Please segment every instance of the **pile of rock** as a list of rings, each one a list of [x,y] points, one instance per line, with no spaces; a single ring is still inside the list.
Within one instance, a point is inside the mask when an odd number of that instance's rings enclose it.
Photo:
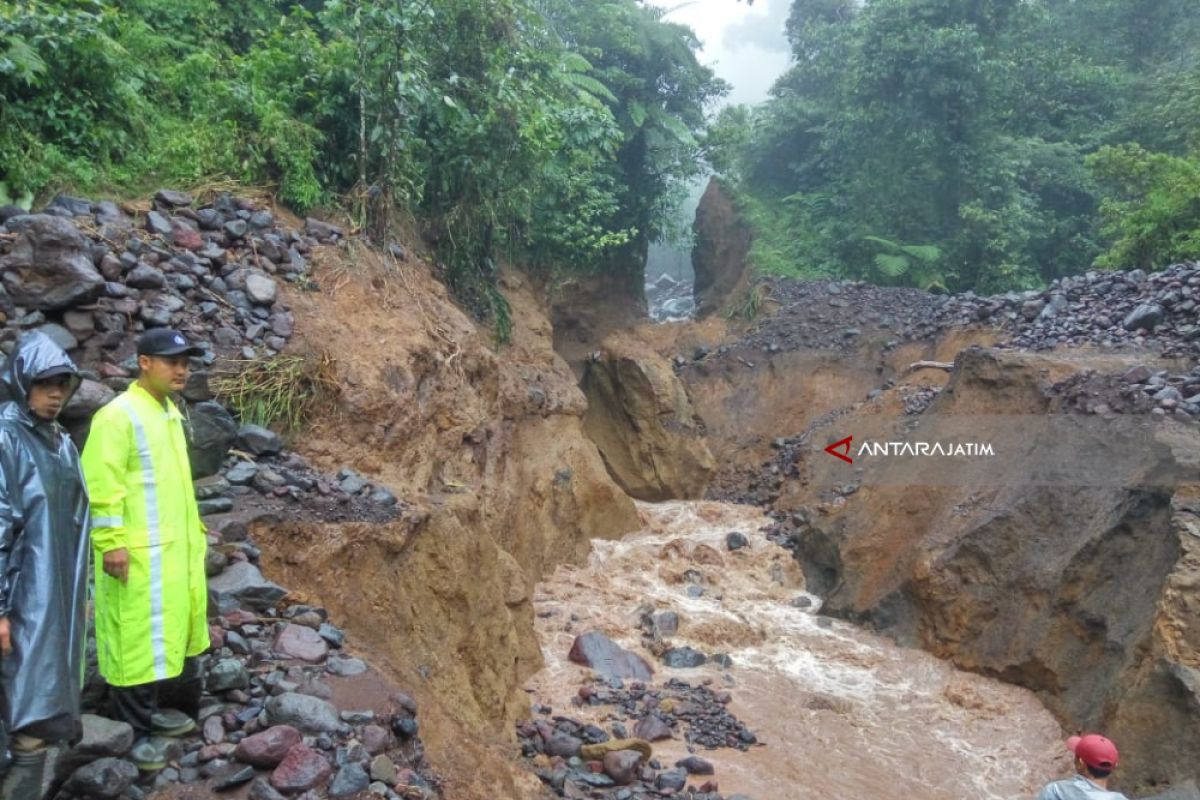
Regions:
[[[349,467],[343,468],[334,476],[317,471],[300,455],[285,448],[282,438],[268,429],[255,425],[237,426],[219,406],[205,411],[202,435],[192,439],[201,442],[201,455],[193,448],[193,464],[215,458],[220,465],[215,473],[196,480],[196,493],[202,516],[228,513],[248,501],[277,501],[299,506],[305,517],[326,522],[358,521],[387,522],[409,507],[385,487],[371,482]]]
[[[134,370],[129,360],[134,334],[152,326],[181,328],[209,351],[204,360],[211,365],[220,354],[245,359],[280,353],[293,333],[293,315],[280,299],[278,280],[304,285],[311,253],[318,244],[336,242],[343,234],[337,227],[310,218],[302,231],[280,229],[271,210],[225,193],[196,208],[192,196],[163,189],[156,194],[151,210],[131,216],[113,203],[58,196],[39,214],[27,214],[12,207],[0,208],[0,347],[7,351],[21,330],[42,330],[99,373],[93,380],[128,379]]]
[[[1200,355],[1200,263],[1178,264],[1148,275],[1143,269],[1126,272],[1091,272],[1056,280],[1042,292],[1011,293],[991,298],[958,297],[951,301],[957,305],[954,314],[945,315],[945,323],[972,316],[982,322],[1000,325],[1012,333],[1008,346],[1041,350],[1060,345],[1092,344],[1108,348],[1131,347],[1152,349],[1167,357]]]
[[[130,726],[93,715],[85,717],[84,740],[59,758],[56,771],[63,783],[63,797],[141,800],[153,791],[179,783],[219,793],[249,783],[253,800],[281,800],[285,795],[310,800],[355,796],[364,791],[386,800],[438,797],[440,789],[425,760],[419,734],[416,703],[407,694],[397,693],[388,698],[389,712],[339,708],[333,704],[333,682],[365,673],[369,667],[360,659],[343,655],[344,633],[329,622],[325,610],[304,605],[281,606],[287,591],[265,579],[257,567],[258,551],[246,536],[244,526],[233,525],[210,539],[210,609],[218,613],[210,622],[212,654],[206,658],[206,691],[201,704],[198,732],[172,743],[169,767],[156,774],[141,776],[127,757],[134,740]]]
[[[203,515],[228,512],[238,497],[263,496],[306,504],[318,519],[383,521],[395,515],[396,496],[347,469],[335,477],[319,474],[295,453],[286,452],[279,436],[255,425],[240,425],[214,397],[211,369],[219,360],[246,361],[274,356],[284,349],[294,332],[294,317],[279,293],[278,280],[308,288],[308,260],[317,245],[338,243],[344,236],[342,229],[310,217],[301,231],[282,228],[269,208],[223,192],[205,204],[177,191],[159,190],[147,211],[127,213],[115,204],[59,195],[37,215],[11,207],[0,208],[0,353],[9,353],[22,332],[43,331],[71,354],[85,377],[62,417],[81,443],[90,416],[136,379],[137,363],[134,351],[137,335],[148,328],[170,326],[181,330],[206,351],[179,399],[187,419],[192,467]],[[228,454],[235,445],[244,456],[230,460]]]
[[[1195,367],[1186,373],[1172,373],[1167,370],[1153,370],[1143,364],[1118,374],[1099,373],[1093,370],[1083,372],[1053,387],[1050,393],[1060,399],[1059,406],[1063,412],[1108,416],[1114,414],[1148,414],[1156,418],[1170,418],[1183,422],[1194,423],[1200,415],[1200,367]]]
[[[552,716],[552,709],[541,707],[535,709],[543,718],[520,724],[517,730],[524,757],[542,764],[534,771],[560,797],[604,797],[626,800],[636,798],[671,796],[705,800],[722,800],[712,762],[694,755],[678,760],[671,768],[654,757],[652,743],[672,739],[677,728],[685,727],[690,752],[695,746],[748,748],[758,742],[727,710],[730,694],[672,679],[660,690],[635,681],[626,688],[618,678],[583,685],[572,702],[579,706],[616,706],[609,729],[562,716]],[[730,795],[727,800],[747,799],[740,795]]]
[[[751,350],[771,354],[801,349],[840,350],[856,347],[867,337],[886,347],[906,341],[928,340],[952,328],[971,326],[997,329],[1008,335],[998,346],[1039,350],[1062,346],[1091,345],[1109,349],[1148,349],[1169,357],[1200,357],[1200,263],[1173,265],[1158,272],[1093,272],[1054,280],[1045,290],[1006,293],[985,298],[970,292],[957,295],[936,295],[914,289],[879,287],[864,282],[808,281],[774,278],[763,280],[768,298],[780,306],[779,312],[762,320],[738,345],[719,348],[720,356]]]

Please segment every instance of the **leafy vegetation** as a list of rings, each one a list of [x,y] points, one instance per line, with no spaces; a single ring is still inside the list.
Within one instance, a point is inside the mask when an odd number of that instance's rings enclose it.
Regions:
[[[387,239],[399,212],[423,218],[444,262],[448,281],[468,306],[503,325],[508,311],[495,287],[496,263],[507,257],[542,269],[609,270],[639,282],[648,244],[667,227],[681,182],[699,173],[706,106],[725,89],[695,58],[695,37],[635,0],[605,0],[579,4],[564,0],[153,0],[24,0],[0,6],[0,198],[33,200],[66,188],[88,193],[140,191],[154,186],[229,179],[274,187],[280,199],[301,212],[341,203],[377,240]]]
[[[794,63],[760,109],[725,109],[706,141],[712,163],[735,186],[739,201],[756,231],[754,261],[765,271],[804,275],[833,275],[932,288],[994,290],[1028,287],[1091,267],[1161,266],[1176,260],[1200,257],[1200,133],[1200,5],[1182,0],[793,0],[787,30]]]

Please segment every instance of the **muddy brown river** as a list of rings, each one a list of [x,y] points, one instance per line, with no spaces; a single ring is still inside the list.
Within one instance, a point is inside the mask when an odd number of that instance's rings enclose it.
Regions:
[[[674,677],[693,683],[709,680],[734,694],[730,708],[765,744],[743,753],[730,749],[697,752],[715,763],[721,793],[742,793],[758,800],[1007,800],[1032,797],[1045,781],[1070,774],[1070,765],[1059,726],[1030,692],[959,670],[923,652],[897,647],[893,642],[852,625],[820,616],[818,599],[805,593],[803,575],[786,551],[771,543],[757,530],[768,522],[756,508],[715,503],[639,504],[644,529],[617,542],[598,541],[586,567],[563,567],[539,586],[535,598],[539,635],[547,665],[528,686],[533,702],[552,706],[555,712],[607,726],[612,708],[570,708],[570,700],[591,672],[566,660],[575,635],[597,628],[655,665],[657,684]],[[679,613],[681,628],[670,644],[731,656],[732,668],[669,669],[640,645],[639,609],[646,605]],[[657,742],[654,756],[668,764],[688,754],[685,741]],[[724,540],[730,531],[744,532],[750,547],[729,553]]]

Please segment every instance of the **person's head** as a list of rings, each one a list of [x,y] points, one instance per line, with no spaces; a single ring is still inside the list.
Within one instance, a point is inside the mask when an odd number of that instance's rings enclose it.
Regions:
[[[173,330],[160,328],[147,331],[139,340],[137,349],[139,372],[139,384],[153,395],[160,398],[184,388],[190,373],[189,357],[203,354],[203,350],[188,343],[182,334]]]
[[[27,402],[30,413],[42,421],[52,421],[60,414],[78,384],[78,378],[73,371],[62,368],[52,368],[35,376],[30,388]]]
[[[54,420],[63,410],[81,381],[76,368],[64,350],[49,337],[41,332],[32,332],[23,336],[0,370],[0,401],[12,401],[36,420],[46,422]]]
[[[1088,735],[1070,737],[1067,741],[1067,747],[1074,754],[1076,772],[1096,780],[1106,780],[1117,766],[1119,758],[1118,750],[1112,741],[1099,734],[1086,734]]]

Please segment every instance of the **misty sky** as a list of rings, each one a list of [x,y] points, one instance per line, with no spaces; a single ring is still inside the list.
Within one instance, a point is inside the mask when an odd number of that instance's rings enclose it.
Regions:
[[[695,31],[704,45],[700,60],[714,68],[718,76],[734,86],[725,102],[733,103],[756,103],[764,100],[772,83],[788,67],[788,51],[784,28],[791,0],[755,0],[753,7],[737,0],[648,0],[651,4],[669,10],[665,19],[687,25]]]

